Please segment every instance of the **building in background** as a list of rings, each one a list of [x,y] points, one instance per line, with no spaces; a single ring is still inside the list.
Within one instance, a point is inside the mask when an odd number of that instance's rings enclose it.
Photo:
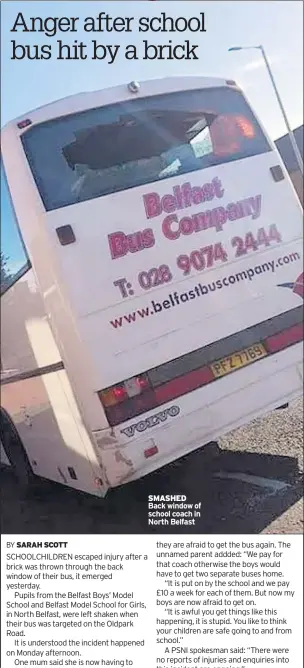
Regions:
[[[280,154],[288,171],[295,188],[303,206],[303,178],[298,166],[288,133],[275,141],[275,143]],[[294,130],[295,139],[303,159],[303,124]]]

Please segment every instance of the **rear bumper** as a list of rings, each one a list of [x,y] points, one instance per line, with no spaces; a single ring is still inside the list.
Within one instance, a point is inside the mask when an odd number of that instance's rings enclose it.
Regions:
[[[303,393],[302,344],[297,344],[290,348],[241,370],[210,385],[199,389],[175,400],[162,408],[166,410],[173,406],[180,409],[174,418],[168,414],[167,419],[156,426],[145,430],[137,438],[129,439],[120,432],[134,420],[115,428],[115,435],[111,436],[112,444],[108,439],[106,444],[99,443],[103,467],[110,487],[114,487],[144,476],[185,455],[203,445],[273,410],[283,403],[293,401]],[[157,409],[135,419],[138,422],[157,413]]]

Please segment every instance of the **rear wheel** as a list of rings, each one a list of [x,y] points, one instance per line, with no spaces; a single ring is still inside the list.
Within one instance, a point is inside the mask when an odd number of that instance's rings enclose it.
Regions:
[[[25,495],[32,490],[37,479],[33,471],[20,437],[16,428],[8,413],[1,407],[0,438],[6,455],[9,461],[21,492]]]

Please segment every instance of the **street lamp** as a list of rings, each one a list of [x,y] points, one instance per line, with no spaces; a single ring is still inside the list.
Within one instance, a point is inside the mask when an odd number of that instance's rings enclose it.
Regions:
[[[228,51],[237,51],[251,49],[258,49],[261,53],[263,58],[269,75],[274,89],[275,94],[283,116],[287,129],[292,146],[296,157],[299,168],[303,175],[303,162],[301,154],[295,139],[294,134],[291,128],[280,96],[273,76],[267,56],[262,45],[258,45],[256,46],[237,46],[229,48]]]

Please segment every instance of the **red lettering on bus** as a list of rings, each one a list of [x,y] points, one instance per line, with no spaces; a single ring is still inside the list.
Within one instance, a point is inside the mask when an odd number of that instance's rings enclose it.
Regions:
[[[143,196],[143,200],[145,209],[146,216],[148,219],[156,217],[164,213],[170,214],[176,211],[185,209],[198,204],[218,198],[222,198],[224,194],[224,190],[221,182],[218,177],[214,177],[210,183],[206,183],[201,186],[196,186],[192,187],[190,182],[186,182],[182,184],[173,187],[173,194],[166,193],[161,197],[155,192],[148,193]]]
[[[150,227],[142,231],[138,231],[127,235],[120,231],[108,235],[108,240],[112,259],[123,257],[129,252],[133,253],[141,251],[147,248],[153,247],[155,243],[155,239],[153,231]]]
[[[162,210],[160,203],[160,198],[158,194],[156,193],[147,193],[149,194],[143,196],[144,204],[146,213],[146,217],[149,219],[159,215],[161,214]]]
[[[175,240],[179,238],[180,237],[180,233],[178,217],[175,215],[168,215],[164,220],[162,224],[162,228],[164,236],[168,239],[171,240]],[[172,223],[177,223],[178,227],[176,231],[174,231],[171,227]]]

